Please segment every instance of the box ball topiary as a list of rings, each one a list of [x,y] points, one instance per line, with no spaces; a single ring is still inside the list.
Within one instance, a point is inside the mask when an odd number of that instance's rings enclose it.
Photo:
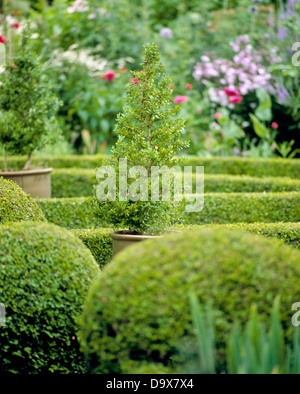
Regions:
[[[0,176],[0,224],[7,222],[28,221],[46,221],[46,220],[42,211],[34,201],[13,181],[5,180]]]
[[[193,232],[185,232],[160,239],[143,242],[126,250],[115,257],[92,286],[87,297],[80,325],[80,342],[92,371],[98,373],[131,373],[132,366],[139,362],[145,367],[145,362],[159,364],[163,367],[176,366],[177,350],[183,338],[188,339],[192,332],[189,298],[189,292],[195,292],[202,304],[211,303],[216,312],[215,321],[217,331],[216,340],[221,353],[233,320],[247,321],[251,305],[257,302],[258,312],[268,318],[276,295],[281,294],[282,318],[285,328],[291,328],[291,305],[300,299],[299,279],[300,275],[300,253],[278,240],[270,239],[236,230],[201,230]]]
[[[6,324],[0,328],[0,373],[37,373],[41,374],[56,373],[80,373],[86,371],[86,365],[77,340],[77,325],[76,320],[82,311],[82,306],[91,282],[98,274],[100,270],[90,252],[79,239],[66,230],[51,224],[43,223],[22,222],[5,224],[0,226],[0,301],[6,308]]]

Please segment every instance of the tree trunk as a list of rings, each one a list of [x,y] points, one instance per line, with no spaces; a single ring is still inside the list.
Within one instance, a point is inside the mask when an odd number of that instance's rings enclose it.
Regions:
[[[25,171],[30,169],[31,160],[32,154],[32,153],[33,152],[29,153],[26,163],[23,169]]]
[[[4,150],[4,172],[7,172],[7,153],[5,147]]]

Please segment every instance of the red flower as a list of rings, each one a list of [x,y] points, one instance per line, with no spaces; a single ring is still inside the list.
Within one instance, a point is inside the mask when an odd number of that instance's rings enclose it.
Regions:
[[[18,22],[14,22],[12,25],[13,28],[18,29],[20,27],[20,23]]]
[[[174,90],[175,89],[175,85],[174,84],[170,84],[169,87],[170,89]]]
[[[140,82],[139,81],[137,78],[133,78],[129,81],[132,82],[136,85]]]
[[[178,104],[186,102],[188,99],[188,97],[186,96],[177,96],[177,97],[173,99],[174,103]]]
[[[243,98],[239,95],[235,96],[230,96],[229,102],[233,104],[235,104],[239,103],[243,101]]]
[[[188,90],[192,89],[192,84],[186,84],[185,88]]]
[[[224,89],[225,94],[228,96],[240,96],[240,93],[236,90],[229,87],[228,87]]]
[[[111,82],[112,81],[116,78],[116,73],[112,71],[109,71],[101,78]]]
[[[273,130],[274,129],[278,129],[279,125],[277,124],[279,123],[273,122],[271,126]]]
[[[5,44],[7,41],[7,40],[4,36],[0,35],[0,42],[1,44]]]
[[[121,72],[126,72],[127,70],[128,69],[124,67],[119,70]]]

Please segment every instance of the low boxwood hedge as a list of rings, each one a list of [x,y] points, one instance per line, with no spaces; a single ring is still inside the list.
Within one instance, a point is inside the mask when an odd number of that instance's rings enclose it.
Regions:
[[[255,223],[251,224],[247,223],[230,224],[224,225],[204,225],[200,226],[196,225],[186,225],[188,226],[180,225],[173,228],[178,231],[197,231],[203,229],[239,229],[250,232],[263,235],[269,238],[277,238],[297,249],[300,249],[300,223]],[[112,240],[109,234],[113,229],[100,228],[102,229],[97,229],[71,230],[73,234],[80,238],[83,242],[90,250],[102,270],[112,259]]]
[[[289,223],[279,222],[277,223],[244,223],[228,224],[214,225],[214,224],[198,226],[199,225],[177,226],[176,227],[177,230],[186,231],[193,231],[203,229],[208,229],[213,230],[217,229],[232,230],[236,230],[238,229],[257,234],[265,236],[269,238],[275,238],[279,239],[283,241],[287,244],[297,249],[300,249],[300,222],[296,223]]]
[[[211,158],[205,158],[193,156],[184,159],[183,165],[198,166],[205,166],[205,173],[216,174],[246,175],[258,177],[287,177],[300,179],[300,159],[285,159],[277,158],[271,159],[233,158],[235,157],[221,158],[217,157]],[[32,164],[36,167],[71,168],[85,168],[94,169],[102,165],[107,156],[99,155],[84,155],[80,156],[72,155],[63,155],[65,156],[33,157]],[[10,168],[15,169],[23,168],[26,158],[20,157],[10,157],[8,160]]]
[[[142,242],[118,254],[93,284],[89,292],[84,308],[79,339],[92,371],[96,373],[131,373],[136,365],[147,362],[156,365],[176,367],[176,359],[177,348],[183,338],[187,338],[193,333],[189,303],[189,293],[194,292],[202,304],[212,302],[213,307],[218,313],[214,318],[217,331],[216,341],[218,349],[222,349],[233,321],[247,322],[251,305],[256,302],[259,314],[268,319],[276,295],[281,295],[281,318],[287,337],[291,340],[293,328],[290,322],[292,314],[291,305],[299,298],[300,252],[276,240],[235,230],[203,230],[169,236],[161,239]]]
[[[205,195],[205,202],[204,209],[200,212],[184,212],[182,221],[186,224],[221,224],[243,222],[249,223],[262,222],[270,223],[275,222],[296,222],[300,221],[300,192],[287,192],[283,193],[213,193]],[[101,220],[95,217],[93,209],[92,198],[63,198],[59,199],[45,199],[37,200],[47,220],[53,223],[70,229],[79,228],[102,228]]]
[[[183,221],[187,224],[208,224],[213,223],[220,224],[244,222],[248,223],[263,222],[296,222],[300,221],[300,192],[284,192],[282,193],[213,193],[205,195],[205,202],[203,211],[199,212],[184,212]]]
[[[13,181],[5,180],[0,176],[0,225],[7,222],[28,221],[46,221],[43,213],[39,206],[33,201],[31,197],[27,194]]]
[[[101,272],[90,252],[79,239],[65,229],[46,223],[39,224],[30,222],[6,224],[0,226],[0,300],[6,307],[6,325],[0,328],[0,373],[37,373],[41,374],[50,373],[81,373],[86,371],[86,365],[78,346],[76,321],[82,310],[82,306],[91,282]]]
[[[300,191],[300,180],[285,178],[262,178],[245,176],[205,174],[205,192],[277,192],[292,191]],[[52,196],[57,198],[80,197],[87,197],[93,195],[93,188],[96,183],[96,176],[94,170],[84,169],[56,169],[52,175]],[[194,178],[194,185],[195,183],[195,176]]]
[[[83,243],[89,248],[96,261],[99,265],[102,270],[106,264],[111,261],[113,248],[112,239],[108,234],[114,230],[112,229],[107,229],[79,229],[71,230],[73,234],[80,238]]]
[[[92,198],[76,198],[42,199],[38,200],[38,203],[48,221],[55,224],[68,229],[80,229],[97,228],[101,227],[99,220],[95,217],[93,209]]]

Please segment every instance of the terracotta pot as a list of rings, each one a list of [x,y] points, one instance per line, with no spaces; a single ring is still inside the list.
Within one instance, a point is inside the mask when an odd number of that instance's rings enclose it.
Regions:
[[[47,169],[32,170],[24,171],[20,171],[0,172],[0,177],[3,177],[5,179],[11,180],[18,184],[24,191],[30,195],[35,198],[51,198],[51,172],[53,171],[52,167]]]
[[[151,239],[162,238],[162,236],[150,236],[136,235],[132,233],[123,231],[118,231],[120,232],[114,232],[109,234],[113,240],[113,256],[117,255],[120,252],[126,248],[132,245],[145,240]]]

